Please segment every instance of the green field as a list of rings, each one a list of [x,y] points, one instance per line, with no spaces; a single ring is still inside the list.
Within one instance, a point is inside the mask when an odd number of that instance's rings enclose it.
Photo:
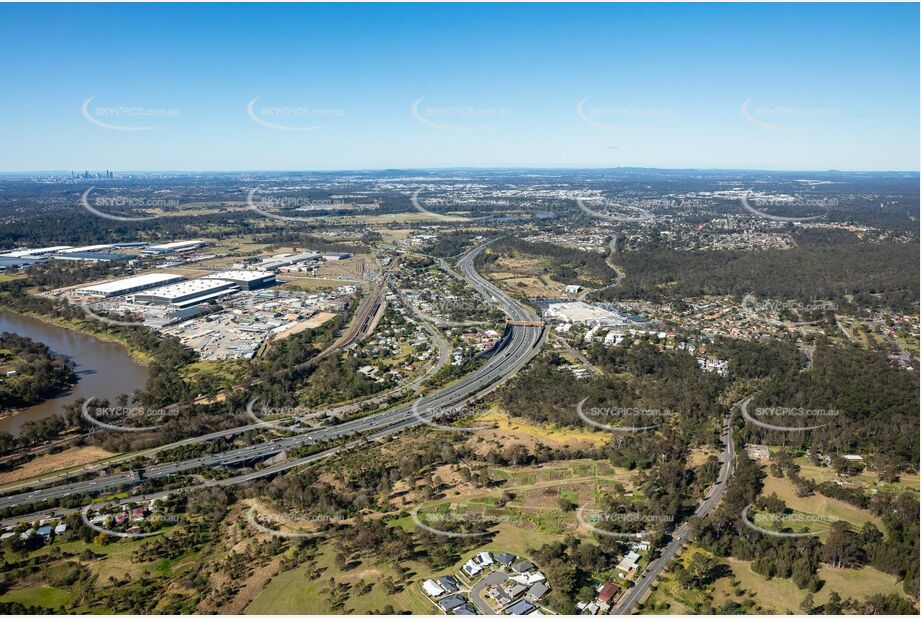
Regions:
[[[70,600],[70,594],[65,590],[58,588],[42,586],[37,587],[21,588],[8,591],[8,592],[0,597],[0,602],[17,602],[22,604],[27,607],[32,606],[50,609],[58,609],[67,605]]]
[[[436,609],[415,584],[416,576],[403,590],[392,595],[387,594],[380,582],[391,575],[395,582],[399,581],[392,567],[385,563],[371,564],[364,562],[344,572],[335,565],[335,551],[328,543],[322,549],[315,562],[321,574],[312,580],[306,576],[307,565],[301,565],[274,577],[245,609],[245,614],[318,614],[341,613],[366,614],[373,610],[382,610],[388,603],[398,611],[408,611],[418,614],[432,614]],[[361,581],[374,585],[368,593],[360,594],[350,593],[343,607],[333,608],[328,590],[329,577],[334,577],[337,582],[355,584]],[[417,563],[409,563],[408,566],[422,576],[429,577],[423,566]]]
[[[698,607],[710,602],[716,610],[729,600],[745,607],[744,613],[803,614],[800,605],[809,591],[798,589],[791,579],[777,578],[768,579],[753,571],[750,562],[729,558],[722,559],[732,570],[732,576],[719,579],[707,590],[684,590],[677,585],[673,576],[667,571],[660,579],[653,592],[644,605],[642,613],[694,614],[698,612]],[[833,591],[845,598],[849,597],[862,600],[872,595],[897,593],[905,597],[901,584],[895,577],[869,567],[858,569],[838,569],[822,565],[818,571],[819,579],[826,581],[821,590],[814,594],[814,604],[818,606],[826,602]],[[692,545],[680,557],[686,563],[695,552],[708,553]],[[732,578],[738,581],[733,585]]]
[[[796,512],[821,516],[848,522],[856,529],[860,529],[867,522],[873,523],[879,530],[884,531],[885,527],[881,521],[870,512],[856,507],[842,501],[817,494],[805,497],[797,497],[793,483],[785,478],[778,479],[769,475],[764,480],[764,488],[761,495],[769,496],[774,492],[786,503],[787,507]]]
[[[859,483],[868,488],[875,488],[882,492],[893,491],[909,491],[918,494],[921,489],[921,477],[917,474],[902,474],[897,483],[888,483],[880,481],[878,474],[871,470],[865,470],[859,474],[848,478],[849,482]],[[818,483],[827,482],[833,482],[839,478],[833,468],[813,465],[804,457],[794,460],[800,467],[800,475],[804,478],[813,480]]]

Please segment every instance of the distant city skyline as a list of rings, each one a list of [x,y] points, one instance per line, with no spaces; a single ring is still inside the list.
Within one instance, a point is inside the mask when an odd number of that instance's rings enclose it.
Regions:
[[[782,4],[398,5],[109,5],[0,5],[0,31],[6,95],[0,102],[0,171],[21,173],[337,171],[472,169],[562,169],[635,168],[772,171],[919,171],[918,4]]]

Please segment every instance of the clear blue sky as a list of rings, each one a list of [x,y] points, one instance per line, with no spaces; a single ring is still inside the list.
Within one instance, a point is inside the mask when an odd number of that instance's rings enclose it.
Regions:
[[[911,4],[495,5],[107,5],[0,5],[0,145],[0,170],[308,170],[467,166],[601,167],[630,166],[772,169],[919,170],[919,7]],[[258,121],[280,126],[321,127],[307,131],[279,130]],[[90,119],[109,125],[157,128],[129,131],[108,128]],[[112,115],[129,106],[147,116]],[[246,105],[257,97],[252,116]]]

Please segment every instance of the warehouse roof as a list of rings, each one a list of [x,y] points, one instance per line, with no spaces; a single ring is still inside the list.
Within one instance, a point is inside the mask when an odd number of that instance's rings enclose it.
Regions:
[[[122,291],[135,289],[140,286],[143,287],[155,285],[164,285],[185,279],[180,275],[161,273],[150,273],[81,288],[81,291],[87,291],[108,294],[116,293]]]

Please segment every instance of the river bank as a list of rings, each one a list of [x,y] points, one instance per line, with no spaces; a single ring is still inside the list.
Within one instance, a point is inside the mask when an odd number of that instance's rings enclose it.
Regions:
[[[76,365],[75,370],[78,377],[76,384],[58,395],[31,406],[6,411],[0,419],[0,430],[16,435],[24,422],[63,413],[66,406],[81,398],[94,397],[112,399],[120,395],[143,389],[149,376],[149,354],[140,356],[147,362],[142,362],[124,341],[112,336],[105,337],[64,321],[11,311],[0,307],[0,330],[15,333],[45,344],[54,352],[71,358]]]

